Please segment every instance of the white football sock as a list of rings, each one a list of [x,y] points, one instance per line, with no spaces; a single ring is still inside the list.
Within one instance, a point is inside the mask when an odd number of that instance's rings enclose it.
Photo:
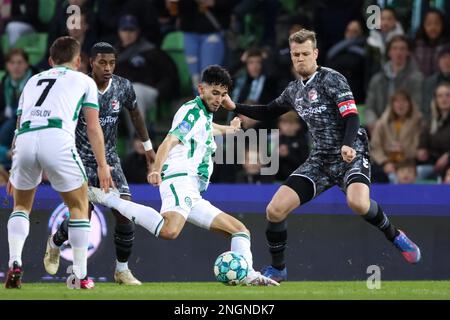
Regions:
[[[10,215],[7,226],[8,232],[9,254],[10,254],[9,265],[10,269],[12,266],[14,261],[18,262],[21,267],[22,263],[21,257],[24,244],[27,237],[29,233],[29,218],[28,214],[22,211],[15,211]]]
[[[87,257],[89,242],[90,227],[90,223],[88,219],[70,219],[68,226],[68,239],[72,249],[73,255],[73,272],[80,280],[85,278],[87,274]]]
[[[231,246],[231,251],[233,251],[241,254],[246,259],[248,266],[248,272],[249,274],[253,272],[254,271],[253,266],[253,261],[251,249],[250,250],[251,245],[250,238],[249,234],[248,234],[244,232],[238,232],[233,234],[232,233]]]
[[[116,270],[117,272],[121,272],[129,269],[128,266],[128,262],[119,262],[117,259],[116,262]]]
[[[152,208],[126,200],[120,198],[120,197],[111,194],[106,196],[105,201],[109,207],[117,210],[124,216],[136,224],[140,225],[146,229],[157,237],[158,237],[164,223],[164,219],[161,214]]]

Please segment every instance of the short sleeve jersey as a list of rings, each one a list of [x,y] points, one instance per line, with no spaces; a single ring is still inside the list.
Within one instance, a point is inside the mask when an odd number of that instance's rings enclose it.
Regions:
[[[171,129],[169,133],[177,138],[181,143],[177,145],[170,151],[167,159],[163,166],[162,175],[163,180],[179,175],[198,176],[202,182],[208,184],[213,168],[212,156],[216,149],[216,145],[214,140],[212,122],[213,114],[208,111],[200,97],[196,98],[182,105],[175,115],[173,120]]]
[[[305,84],[300,80],[292,81],[279,97],[274,101],[278,105],[289,105],[295,108],[299,115],[307,124],[313,140],[314,145],[312,153],[316,154],[331,155],[339,155],[345,132],[344,122],[343,118],[349,114],[358,114],[357,108],[350,88],[345,77],[338,72],[332,69],[323,67],[319,67]],[[358,134],[358,136],[366,132],[360,128]]]
[[[60,128],[68,133],[75,139],[75,130],[80,112],[81,108],[86,107],[90,107],[98,110],[98,105],[97,88],[94,80],[82,73],[62,66],[58,66],[44,71],[30,78],[25,86],[19,101],[17,115],[21,115],[20,124],[17,134],[49,128]]]
[[[124,108],[132,110],[137,107],[135,92],[130,81],[119,76],[113,75],[107,87],[104,92],[99,92],[96,86],[96,95],[98,92],[98,99],[100,108],[99,119],[104,136],[106,159],[110,165],[118,161],[118,156],[116,150],[117,132],[120,112]],[[88,139],[86,121],[83,114],[81,114],[76,129],[76,146],[79,154],[84,163],[91,163],[95,164],[95,157]]]

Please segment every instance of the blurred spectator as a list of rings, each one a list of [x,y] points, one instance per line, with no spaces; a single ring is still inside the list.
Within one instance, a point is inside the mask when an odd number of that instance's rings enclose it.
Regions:
[[[117,26],[121,17],[125,15],[132,15],[137,18],[139,26],[141,26],[141,32],[142,36],[152,43],[159,46],[162,40],[160,30],[157,11],[153,3],[155,0],[100,0],[98,3],[98,7],[99,31],[101,39],[109,42],[114,43],[117,35]]]
[[[81,63],[79,69],[78,67],[78,71],[82,72],[86,74],[88,74],[90,71],[90,64],[89,55],[88,55],[82,51],[80,55],[81,59]]]
[[[245,150],[245,159],[240,171],[237,173],[236,182],[239,183],[258,184],[265,183],[269,183],[273,182],[273,176],[267,175],[262,175],[261,172],[262,164],[261,166],[260,158],[259,154],[255,147],[251,146]]]
[[[56,38],[64,35],[68,35],[68,25],[67,27],[68,18],[74,13],[71,11],[67,12],[68,7],[72,5],[78,6],[83,16],[80,21],[81,29],[89,30],[86,37],[93,38],[95,42],[98,41],[98,22],[96,19],[95,8],[96,0],[69,0],[67,1],[61,0],[57,2],[54,16],[49,26],[48,37],[48,46],[49,48]],[[87,32],[78,29],[76,29],[72,31],[78,36]],[[89,54],[89,50],[86,50],[86,46],[81,49]]]
[[[74,37],[79,41],[82,46],[81,51],[89,56],[91,46],[98,41],[98,23],[95,10],[96,0],[59,0],[56,5],[55,14],[50,22],[48,30],[47,49],[46,57],[38,64],[38,69],[46,69],[50,68],[48,61],[49,53],[48,51],[54,41],[60,36],[69,35]],[[72,19],[75,17],[71,16],[75,13],[67,8],[72,5],[79,6],[81,14],[79,20]],[[70,29],[68,29],[68,22],[80,23],[79,28],[76,24],[69,23]],[[72,20],[68,20],[70,16]]]
[[[10,155],[9,151],[13,138],[16,126],[17,116],[16,114],[20,96],[27,81],[34,73],[33,69],[30,67],[27,53],[23,49],[15,48],[10,50],[6,57],[6,73],[1,82],[0,89],[0,163],[3,163],[8,169],[10,164]]]
[[[124,77],[130,80],[133,84],[136,95],[138,106],[142,114],[146,117],[148,109],[156,106],[158,100],[170,100],[177,96],[179,91],[179,83],[177,71],[175,64],[167,54],[141,36],[138,22],[135,16],[129,15],[122,16],[119,21],[118,32],[120,41],[117,46],[118,51],[116,65],[116,74]]]
[[[431,75],[438,70],[437,63],[437,54],[439,47],[446,43],[450,43],[448,37],[444,23],[444,16],[438,9],[430,9],[425,15],[423,19],[419,30],[417,31],[416,36],[414,53],[414,57],[421,71],[426,77]]]
[[[0,165],[0,186],[6,186],[9,179],[9,175],[7,171],[6,171],[2,165]]]
[[[3,34],[4,32],[4,27],[6,22],[10,19],[11,15],[12,4],[12,0],[0,0],[0,9],[1,7],[0,14],[0,34]]]
[[[39,19],[39,1],[31,0],[14,0],[11,4],[11,14],[5,28],[5,32],[7,35],[9,42],[9,47],[14,47],[15,44],[20,37],[25,34],[28,33],[36,32],[42,29],[42,24]]]
[[[349,22],[353,20],[362,20],[362,10],[363,0],[342,0],[338,1],[330,0],[313,1],[314,10],[313,15],[313,28],[318,36],[318,48],[321,53],[318,58],[318,63],[323,65],[328,50],[335,44],[340,41]]]
[[[421,107],[421,111],[426,118],[429,119],[431,115],[431,111],[430,108],[434,93],[438,85],[445,82],[450,83],[450,44],[441,47],[438,53],[438,71],[424,81],[423,100]]]
[[[274,66],[274,70],[270,70],[270,73],[274,74],[275,78],[276,78],[278,83],[278,87],[282,91],[290,82],[300,78],[298,74],[295,71],[292,64],[290,52],[289,42],[288,40],[290,35],[304,28],[309,29],[311,28],[311,23],[307,17],[302,15],[297,15],[288,20],[288,33],[283,38],[282,43],[273,55],[268,58],[275,61],[269,63],[269,67]]]
[[[348,24],[345,31],[345,38],[330,48],[327,54],[325,65],[338,71],[346,77],[351,88],[355,99],[359,103],[364,103],[365,99],[365,91],[364,84],[365,80],[366,54],[365,43],[366,41],[363,32],[362,26],[360,22],[356,20],[352,20]]]
[[[450,184],[450,167],[447,167],[442,178],[442,183],[446,184]]]
[[[417,154],[417,159],[422,165],[418,166],[418,175],[419,179],[425,179],[436,178],[437,174],[442,173],[445,168],[449,165],[450,141],[450,83],[442,83],[437,88],[435,92],[435,97],[431,105],[432,115],[429,125],[422,132],[419,144],[419,148]]]
[[[396,13],[393,8],[387,7],[381,10],[381,20],[380,29],[372,29],[367,40],[369,60],[368,67],[368,73],[369,77],[376,73],[385,65],[386,61],[385,57],[388,52],[387,44],[392,40],[394,36],[403,35],[404,33],[403,27],[397,19]]]
[[[371,138],[371,154],[376,166],[380,166],[384,174],[389,177],[390,182],[394,182],[395,170],[395,166],[399,163],[406,161],[411,161],[415,159],[419,142],[420,133],[422,126],[422,117],[417,107],[412,101],[410,96],[407,91],[400,89],[391,96],[389,104],[382,116],[376,123]],[[373,177],[377,181],[383,181],[383,178]],[[374,172],[378,172],[382,173],[375,169]]]
[[[145,151],[142,143],[139,138],[134,137],[133,146],[133,152],[127,155],[123,161],[123,165],[124,173],[126,178],[129,183],[147,183],[147,163],[145,155]]]
[[[417,172],[416,165],[414,161],[404,161],[406,162],[401,162],[396,164],[395,169],[396,183],[399,184],[412,184],[416,182],[417,176]]]
[[[393,37],[389,43],[387,49],[389,60],[384,66],[382,70],[373,76],[370,81],[366,99],[366,112],[365,116],[367,125],[371,132],[375,123],[384,111],[388,103],[388,98],[392,95],[394,91],[400,88],[404,88],[410,95],[413,101],[418,106],[422,100],[422,94],[423,76],[418,69],[415,63],[410,56],[410,47],[409,42],[406,37],[399,35]]]
[[[309,149],[309,142],[307,134],[307,125],[302,121],[300,119],[295,111],[291,111],[281,116],[278,121],[279,135],[279,159],[280,163],[279,170],[276,176],[276,179],[282,181],[286,180],[288,176],[308,158],[310,150]]]
[[[241,103],[247,100],[251,100],[257,104],[267,104],[278,96],[276,81],[266,73],[263,67],[263,62],[265,55],[261,49],[257,48],[251,48],[243,54],[242,60],[245,64],[245,69],[237,75],[233,82],[234,84],[234,88],[231,95],[234,102],[235,101]]]
[[[232,9],[238,1],[236,0],[181,0],[177,2],[178,6],[179,28],[183,33],[184,37],[184,47],[188,69],[192,79],[193,91],[197,93],[197,88],[202,70],[207,66],[215,64],[222,65],[224,61],[226,45],[224,37],[224,33],[229,27]],[[167,0],[167,5],[170,5],[171,0]]]

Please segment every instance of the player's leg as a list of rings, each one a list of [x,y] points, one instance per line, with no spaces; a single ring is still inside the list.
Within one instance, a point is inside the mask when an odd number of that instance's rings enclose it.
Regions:
[[[71,245],[73,256],[73,273],[80,279],[85,279],[87,276],[87,257],[89,241],[90,227],[90,222],[88,212],[87,184],[83,184],[80,188],[66,192],[60,192],[61,196],[69,209],[70,217],[68,224],[68,239]]]
[[[142,205],[131,201],[126,200],[121,198],[117,190],[112,190],[112,188],[108,194],[99,188],[89,186],[88,191],[89,200],[94,203],[102,205],[115,210],[125,217],[127,219],[134,222],[135,224],[143,227],[158,238],[161,229],[164,223],[164,219],[160,213],[151,207]]]
[[[132,248],[135,235],[135,227],[134,223],[122,215],[121,213],[114,209],[112,210],[116,223],[115,227],[114,240],[116,251],[116,267],[114,275],[115,281],[120,284],[131,285],[141,285],[142,283],[134,277],[128,266],[128,261],[132,252]],[[130,202],[132,198],[128,195],[121,195],[120,198]]]
[[[48,142],[40,145],[39,160],[48,176],[50,182],[52,186],[61,196],[69,209],[70,217],[68,223],[68,239],[71,245],[73,256],[73,274],[80,279],[81,288],[85,289],[89,289],[93,287],[93,281],[87,277],[87,257],[89,241],[90,227],[87,192],[87,176],[82,162],[78,154],[72,137],[57,129],[49,129],[41,132],[44,141],[52,141],[51,145]]]
[[[231,245],[230,250],[241,254],[247,262],[248,266],[248,274],[245,283],[249,285],[280,285],[275,281],[266,277],[255,271],[253,267],[253,258],[251,248],[251,241],[250,232],[243,223],[234,217],[224,212],[212,205],[209,201],[203,199],[199,199],[193,203],[192,209],[188,217],[188,221],[200,227],[205,229],[222,233],[231,238]]]
[[[133,221],[127,218],[118,211],[112,208],[112,211],[116,222],[115,226],[114,241],[116,252],[116,267],[114,275],[114,278],[117,283],[128,285],[141,285],[141,282],[134,277],[128,266],[128,261],[131,254],[135,235],[135,225]],[[113,168],[111,174],[116,187],[120,194],[120,199],[131,202],[131,193],[126,179],[120,164],[119,158],[118,160],[110,164]]]
[[[19,135],[16,140],[11,171],[11,175],[9,181],[13,188],[14,207],[7,224],[9,251],[10,256],[9,263],[9,269],[5,284],[5,288],[21,288],[21,279],[23,272],[21,255],[27,237],[29,233],[29,217],[32,207],[36,188],[41,181],[42,175],[42,169],[37,159],[37,145],[38,139],[37,134],[32,132],[25,135]]]
[[[347,202],[350,208],[356,213],[364,218],[369,223],[383,232],[387,239],[393,243],[401,252],[406,261],[413,264],[419,262],[421,256],[419,247],[412,241],[401,231],[394,226],[381,207],[376,201],[370,198],[370,192],[367,184],[360,182],[352,182],[347,188]]]
[[[363,217],[366,221],[380,230],[386,237],[390,241],[399,249],[406,260],[410,263],[416,263],[420,260],[421,256],[419,247],[413,242],[401,231],[394,226],[381,207],[376,201],[370,198],[370,178],[371,170],[369,161],[367,156],[359,154],[353,162],[348,166],[341,184],[341,188],[345,190],[347,202],[349,206],[354,212]]]
[[[289,213],[302,204],[311,200],[316,194],[316,185],[310,177],[304,174],[299,168],[286,181],[276,192],[266,209],[267,219],[266,237],[272,259],[271,265],[262,269],[263,274],[278,282],[287,280],[287,273],[285,256],[285,252],[287,244],[287,217]]]
[[[21,288],[21,278],[23,274],[22,263],[22,253],[24,245],[29,233],[29,217],[34,199],[36,187],[30,190],[22,190],[14,189],[13,193],[14,201],[14,208],[9,218],[7,226],[8,233],[9,255],[9,270],[6,278],[5,285],[6,288]]]

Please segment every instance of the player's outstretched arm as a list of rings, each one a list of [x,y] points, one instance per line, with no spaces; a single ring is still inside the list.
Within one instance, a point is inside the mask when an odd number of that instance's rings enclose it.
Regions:
[[[152,166],[155,160],[156,155],[153,149],[153,147],[150,139],[148,133],[144,120],[140,111],[138,108],[133,109],[129,111],[130,117],[136,131],[138,135],[144,146],[147,168],[147,176],[152,172]]]
[[[148,182],[154,186],[159,186],[162,181],[161,175],[162,167],[166,160],[169,154],[170,150],[176,146],[181,141],[177,137],[169,133],[159,147],[156,154],[156,158],[155,162],[153,166],[153,171],[149,174],[147,178]]]
[[[292,109],[292,107],[278,104],[276,99],[273,101],[266,105],[251,105],[236,103],[232,101],[228,94],[222,103],[222,107],[230,111],[233,111],[237,113],[242,114],[253,119],[263,121],[270,121],[277,118],[283,114],[286,113]]]
[[[237,117],[236,117],[231,121],[229,126],[221,125],[214,123],[213,124],[213,134],[214,136],[219,135],[233,134],[237,132],[237,131],[241,129],[241,120]]]
[[[106,161],[105,154],[104,139],[103,132],[100,125],[98,116],[99,114],[98,110],[91,108],[84,108],[83,111],[85,116],[87,127],[87,135],[97,162],[98,166],[97,170],[100,186],[105,192],[109,192],[109,188],[114,186],[111,175],[109,166]]]

